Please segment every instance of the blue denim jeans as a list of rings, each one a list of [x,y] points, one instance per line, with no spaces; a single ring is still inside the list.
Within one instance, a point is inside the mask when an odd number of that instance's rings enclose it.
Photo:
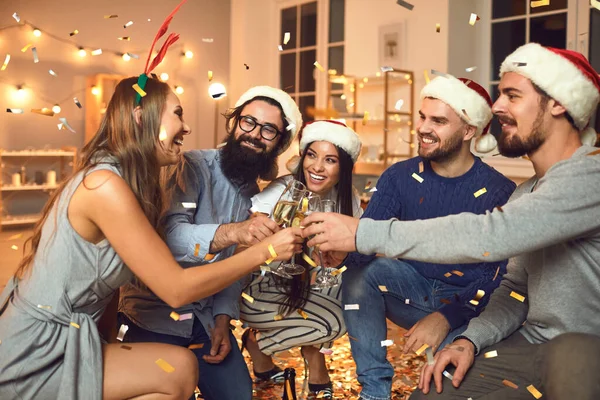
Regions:
[[[252,400],[252,383],[247,366],[233,334],[230,331],[231,351],[220,364],[211,364],[204,361],[203,356],[210,353],[211,343],[209,336],[200,321],[196,318],[194,320],[192,337],[188,338],[158,333],[142,329],[126,317],[123,313],[118,313],[118,320],[119,326],[126,323],[129,327],[123,342],[157,342],[186,347],[192,344],[204,344],[203,348],[198,348],[191,350],[197,357],[199,368],[198,386],[205,400]],[[194,395],[190,399],[194,399]]]
[[[356,266],[345,272],[342,287],[343,304],[359,304],[359,310],[344,310],[343,314],[349,335],[357,340],[350,340],[352,353],[357,369],[358,380],[362,387],[361,398],[367,400],[387,400],[391,398],[392,379],[394,375],[394,369],[387,360],[387,347],[381,346],[381,341],[387,339],[386,317],[399,326],[408,329],[421,319],[440,308],[443,304],[440,300],[445,299],[462,290],[462,288],[422,276],[414,267],[403,261],[384,258],[378,258],[365,266]],[[467,328],[466,324],[448,333],[440,348],[451,342],[454,337],[462,333]],[[385,286],[388,292],[382,292],[378,286]],[[409,304],[404,303],[409,298]]]

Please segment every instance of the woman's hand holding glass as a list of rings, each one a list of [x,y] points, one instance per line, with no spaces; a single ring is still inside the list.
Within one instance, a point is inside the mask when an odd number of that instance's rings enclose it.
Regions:
[[[282,230],[263,240],[259,245],[265,247],[269,258],[275,261],[283,261],[288,260],[296,254],[302,252],[302,244],[304,240],[302,236],[302,229],[298,227],[290,227]],[[271,244],[273,251],[277,254],[274,258],[268,248]]]

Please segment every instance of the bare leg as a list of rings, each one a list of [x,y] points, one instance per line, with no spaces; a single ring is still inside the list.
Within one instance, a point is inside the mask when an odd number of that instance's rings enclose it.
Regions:
[[[103,396],[104,400],[121,399],[186,399],[191,396],[197,384],[198,372],[198,367],[196,358],[192,352],[185,348],[166,344],[152,343],[128,343],[126,344],[109,344],[103,345],[103,371],[104,375],[103,388]],[[173,372],[168,373],[155,363],[158,359],[162,359],[174,368]]]
[[[261,352],[256,339],[254,331],[250,331],[248,339],[246,343],[246,347],[252,359],[253,364],[253,368],[255,372],[260,373],[269,371],[274,368],[274,364],[271,357]]]
[[[330,380],[326,364],[324,354],[320,353],[318,348],[311,346],[302,346],[302,354],[307,361],[309,368],[309,383],[314,384],[327,384]]]

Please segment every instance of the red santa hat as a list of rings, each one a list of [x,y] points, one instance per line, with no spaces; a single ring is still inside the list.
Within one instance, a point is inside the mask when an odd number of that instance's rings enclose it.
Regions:
[[[529,43],[520,47],[507,57],[502,64],[500,70],[500,76],[507,72],[514,72],[526,77],[564,107],[573,119],[576,127],[580,130],[580,135],[583,143],[593,145],[596,141],[597,135],[593,128],[589,127],[590,119],[595,112],[600,99],[600,79],[597,73],[583,55],[574,51],[541,46],[537,43]]]
[[[362,145],[360,138],[353,130],[341,122],[332,120],[319,120],[306,123],[299,135],[300,136],[299,153],[303,154],[308,145],[316,141],[326,141],[332,143],[346,152],[352,159],[355,163],[360,153]],[[297,170],[300,160],[300,156],[294,156],[287,162],[286,167],[294,174]]]
[[[464,78],[456,78],[447,74],[446,75],[437,77],[423,88],[420,95],[421,99],[429,97],[441,100],[452,108],[459,116],[464,121],[468,124],[477,128],[476,135],[478,138],[475,146],[476,152],[485,153],[490,152],[496,148],[496,140],[489,132],[490,123],[492,116],[492,101],[487,91],[480,85],[472,80]]]
[[[235,107],[239,107],[245,103],[254,99],[257,97],[267,97],[279,103],[283,111],[286,120],[288,124],[286,131],[290,133],[283,138],[284,142],[279,151],[279,154],[283,153],[290,146],[294,139],[303,122],[301,113],[296,103],[290,95],[282,90],[268,86],[255,86],[246,91],[236,102]]]

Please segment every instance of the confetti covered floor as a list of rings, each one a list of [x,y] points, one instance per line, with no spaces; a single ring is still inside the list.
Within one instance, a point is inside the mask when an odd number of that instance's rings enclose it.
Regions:
[[[417,385],[420,370],[425,361],[424,356],[419,357],[413,354],[403,355],[401,351],[404,340],[402,335],[405,331],[388,321],[388,339],[393,339],[395,344],[388,348],[388,358],[395,369],[392,400],[403,400],[408,398]],[[326,356],[331,378],[334,385],[334,398],[339,399],[357,400],[360,388],[355,376],[355,365],[351,355],[349,339],[346,334],[344,337],[336,341],[333,348],[334,352],[331,356]],[[275,363],[281,368],[292,367],[296,369],[296,388],[299,400],[307,399],[307,392],[302,390],[304,383],[304,363],[298,348],[293,350],[281,353],[274,358]],[[283,385],[254,385],[253,400],[280,400],[283,392]],[[243,331],[240,323],[234,332],[240,345],[240,337]],[[253,369],[247,352],[243,352],[250,371]]]

